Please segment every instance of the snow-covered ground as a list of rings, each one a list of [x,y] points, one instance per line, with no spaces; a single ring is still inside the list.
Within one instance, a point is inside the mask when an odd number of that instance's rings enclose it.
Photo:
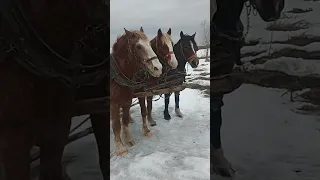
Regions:
[[[233,164],[238,174],[236,180],[320,180],[320,145],[319,141],[320,137],[320,117],[305,115],[299,115],[290,110],[293,106],[287,97],[280,97],[286,91],[283,90],[259,87],[254,85],[242,85],[239,89],[225,96],[225,105],[223,108],[223,121],[222,136],[224,149],[226,155]],[[216,177],[217,180],[223,179]]]
[[[304,24],[310,26],[306,29],[286,31],[270,31],[266,30],[266,27],[271,24],[275,24],[274,22],[268,23],[262,21],[259,15],[255,16],[251,14],[249,23],[251,27],[247,36],[246,41],[259,41],[259,44],[250,46],[246,46],[242,49],[242,53],[259,53],[252,56],[247,56],[242,59],[245,62],[249,69],[264,69],[281,71],[291,75],[302,76],[311,76],[320,75],[320,66],[316,59],[307,60],[302,57],[282,57],[269,60],[269,55],[280,51],[286,49],[301,50],[307,53],[319,52],[320,42],[318,38],[320,35],[320,21],[318,17],[318,12],[320,9],[320,1],[288,0],[287,0],[283,12],[282,18],[275,23],[283,26],[286,24],[293,24],[300,21],[300,25]],[[285,42],[291,38],[300,37],[307,37],[311,38],[317,35],[315,42],[311,42],[303,46],[299,46]],[[304,13],[289,13],[287,12],[295,8],[299,8],[304,10],[312,7],[312,11]],[[252,65],[250,61],[262,57],[267,62],[264,64]],[[247,23],[245,9],[244,9],[241,17],[245,28]],[[275,42],[271,44],[271,46],[269,42]]]
[[[150,128],[153,134],[152,137],[145,137],[142,133],[142,127],[140,111],[140,107],[136,106],[132,108],[133,112],[132,116],[136,122],[131,127],[134,138],[136,142],[135,146],[129,148],[129,155],[125,157],[112,156],[110,160],[111,180],[122,180],[126,179],[135,180],[154,180],[171,179],[177,180],[192,179],[205,180],[209,179],[209,154],[210,150],[209,141],[209,106],[209,98],[204,98],[202,94],[197,90],[187,89],[181,92],[181,103],[180,107],[184,115],[183,119],[179,118],[174,115],[174,96],[170,98],[171,104],[170,112],[172,116],[171,121],[163,120],[164,100],[162,99],[153,103],[153,117],[157,122],[158,126]],[[113,150],[113,144],[111,144],[111,150]],[[113,137],[111,129],[110,136]]]

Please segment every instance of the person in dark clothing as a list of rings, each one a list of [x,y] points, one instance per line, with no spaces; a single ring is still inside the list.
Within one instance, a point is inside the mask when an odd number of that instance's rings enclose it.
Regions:
[[[228,36],[236,39],[243,36],[243,26],[240,17],[244,1],[244,0],[235,1],[227,0],[216,0],[216,11],[214,15],[212,15],[211,28],[211,44],[215,47],[211,47],[211,77],[229,74],[232,72],[235,64],[242,65],[240,58],[241,58],[240,53],[242,43],[228,39],[228,38],[220,36],[217,32],[221,32]],[[211,159],[210,159],[212,167],[211,168],[213,172],[224,177],[232,177],[235,172],[228,160],[225,158],[221,142],[222,111],[224,103],[223,100],[224,93],[210,93],[210,117],[211,121],[210,126]],[[231,6],[229,5],[240,7],[239,8],[235,8],[231,11],[224,11]],[[210,84],[215,83],[213,79]],[[210,4],[214,5],[215,3]]]

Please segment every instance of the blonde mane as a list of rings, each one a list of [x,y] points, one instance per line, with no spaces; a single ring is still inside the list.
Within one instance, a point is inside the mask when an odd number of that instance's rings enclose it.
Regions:
[[[121,44],[122,46],[123,42],[122,40],[127,37],[125,33],[122,35],[118,35],[118,36],[115,42],[112,47],[112,53],[115,52],[115,47],[119,45],[117,44]],[[138,30],[134,30],[132,31],[131,31],[135,36],[136,37],[143,40],[149,41],[147,36],[145,35],[146,34]]]
[[[163,33],[163,36],[161,38],[161,42],[164,44],[171,44],[173,42],[171,36],[169,34],[165,33]]]
[[[146,34],[138,30],[133,30],[135,31],[130,31],[136,35],[136,37],[140,38],[140,39],[148,41],[148,39],[146,35],[144,35]]]

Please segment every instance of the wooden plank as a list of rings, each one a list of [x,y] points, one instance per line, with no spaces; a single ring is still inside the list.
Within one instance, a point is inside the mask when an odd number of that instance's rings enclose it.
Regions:
[[[187,86],[183,84],[183,85],[167,88],[156,90],[155,90],[144,92],[135,93],[134,96],[135,98],[140,97],[154,96],[157,95],[169,93],[173,92],[180,91],[184,90],[186,87]]]

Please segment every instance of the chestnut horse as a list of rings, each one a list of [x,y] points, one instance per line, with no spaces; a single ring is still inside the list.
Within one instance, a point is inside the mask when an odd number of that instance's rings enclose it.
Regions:
[[[64,148],[67,143],[73,108],[74,97],[76,87],[90,83],[95,77],[96,68],[103,68],[94,62],[100,62],[105,65],[106,56],[103,49],[95,45],[106,39],[108,45],[109,32],[106,37],[107,26],[96,28],[99,24],[104,25],[109,18],[105,16],[106,4],[100,0],[65,0],[2,0],[0,4],[0,82],[1,86],[0,99],[0,160],[4,170],[4,179],[9,180],[25,180],[30,179],[30,150],[33,145],[38,145],[41,149],[39,178],[47,180],[63,180],[61,161]],[[100,29],[99,32],[95,31],[94,35],[88,31],[89,25],[95,30]],[[100,49],[92,54],[91,49]],[[110,71],[107,65],[104,71]],[[90,64],[93,66],[86,66],[82,64]]]
[[[125,145],[133,146],[134,142],[129,129],[129,120],[130,116],[129,112],[131,105],[134,92],[135,89],[139,89],[143,87],[146,80],[148,80],[149,76],[158,77],[162,74],[162,66],[152,48],[149,40],[141,27],[140,31],[129,31],[125,29],[125,34],[119,37],[113,46],[110,62],[111,66],[110,98],[110,111],[114,136],[114,143],[115,153],[118,155],[126,155],[128,151]],[[122,126],[120,120],[120,108],[122,108]],[[123,128],[123,139],[120,136],[121,128]]]
[[[170,27],[167,33],[163,33],[160,28],[157,33],[157,36],[150,41],[152,48],[156,54],[161,63],[163,67],[163,72],[167,72],[171,69],[176,69],[178,65],[178,62],[173,51],[173,42],[171,36],[171,29]],[[156,124],[152,117],[152,102],[153,96],[149,96],[147,97],[143,97],[139,98],[138,97],[141,110],[142,120],[143,120],[144,134],[148,136],[152,135],[151,134],[150,129],[149,131],[146,121],[147,118],[151,126],[155,126]],[[151,78],[150,81],[150,86],[155,85],[157,84],[158,80],[158,78]],[[147,99],[147,108],[145,102]],[[143,91],[143,89],[141,89],[137,91]]]

